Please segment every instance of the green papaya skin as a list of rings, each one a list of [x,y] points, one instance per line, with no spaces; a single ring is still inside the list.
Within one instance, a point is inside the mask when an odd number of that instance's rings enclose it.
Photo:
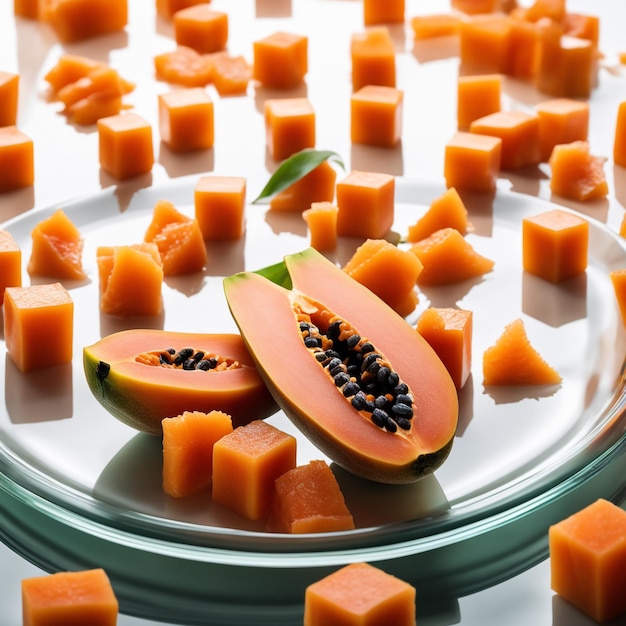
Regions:
[[[86,380],[93,395],[107,411],[122,422],[138,430],[159,436],[162,435],[161,420],[179,415],[186,411],[209,412],[216,409],[229,414],[235,427],[272,415],[279,409],[257,370],[239,334],[197,334],[148,329],[133,329],[112,334],[83,349],[83,364]],[[206,360],[213,359],[208,365],[187,369],[176,363],[176,358],[192,349]],[[171,348],[174,354],[167,357],[173,364],[163,367],[160,354]]]
[[[370,291],[356,281],[312,248],[284,258],[290,281],[276,271],[277,284],[259,273],[243,272],[224,279],[225,294],[233,317],[262,377],[279,405],[294,424],[329,458],[353,474],[382,483],[409,483],[435,471],[447,457],[451,448],[458,420],[458,398],[456,389],[445,367],[432,349],[410,324]],[[341,320],[342,328],[362,339],[355,350],[370,344],[410,390],[413,411],[409,426],[394,427],[395,432],[377,424],[370,412],[356,409],[326,368],[320,364],[320,348],[307,348],[303,338],[302,323],[324,333],[332,320]]]

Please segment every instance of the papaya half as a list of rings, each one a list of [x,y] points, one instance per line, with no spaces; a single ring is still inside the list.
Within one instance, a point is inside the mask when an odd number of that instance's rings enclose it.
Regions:
[[[88,385],[95,398],[115,417],[135,429],[157,435],[162,435],[161,423],[164,418],[177,416],[185,411],[202,411],[219,410],[231,416],[234,427],[267,417],[279,409],[264,383],[240,335],[235,333],[215,334],[193,334],[150,329],[132,329],[114,333],[83,349],[83,366]]]
[[[294,424],[328,457],[353,474],[382,483],[409,483],[431,473],[442,464],[450,452],[458,421],[458,395],[449,373],[435,352],[410,324],[377,296],[315,250],[310,249],[285,257],[282,267],[274,266],[268,271],[238,273],[224,279],[224,289],[230,310],[257,368],[279,405]]]

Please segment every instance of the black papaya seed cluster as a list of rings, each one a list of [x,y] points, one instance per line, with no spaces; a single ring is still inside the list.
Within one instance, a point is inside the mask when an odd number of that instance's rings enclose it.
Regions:
[[[163,350],[144,353],[136,357],[136,360],[147,365],[168,367],[186,370],[219,371],[241,367],[237,361],[190,347],[186,347],[179,350],[172,348],[167,348]]]
[[[307,314],[299,314],[299,328],[305,346],[311,351],[318,362],[328,373],[335,385],[356,411],[367,414],[375,425],[390,432],[395,432],[399,429],[406,431],[410,429],[413,416],[413,401],[407,386],[371,342],[361,337],[358,333],[348,322],[336,317],[330,319],[326,329],[323,333]]]

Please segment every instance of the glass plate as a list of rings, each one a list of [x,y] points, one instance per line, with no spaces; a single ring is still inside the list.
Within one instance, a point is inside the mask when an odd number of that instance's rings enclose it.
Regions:
[[[268,212],[264,206],[247,206],[247,232],[239,242],[207,243],[209,259],[205,272],[165,280],[163,317],[126,320],[99,313],[96,247],[141,242],[157,200],[167,200],[192,217],[195,176],[136,192],[126,199],[122,187],[21,216],[5,224],[22,248],[24,268],[29,258],[32,227],[61,207],[85,236],[84,264],[89,280],[79,284],[66,283],[75,302],[75,358],[71,365],[23,375],[6,356],[2,364],[5,406],[0,415],[0,511],[4,520],[3,541],[47,570],[103,565],[109,571],[126,612],[181,623],[242,623],[255,614],[255,623],[299,623],[304,587],[342,564],[362,560],[374,562],[418,585],[418,595],[456,597],[498,581],[546,556],[547,526],[597,496],[612,497],[624,482],[623,368],[625,335],[609,276],[611,270],[626,267],[626,253],[621,238],[590,218],[589,266],[585,274],[556,286],[524,273],[521,266],[521,219],[555,207],[544,201],[499,187],[495,196],[465,196],[474,230],[466,237],[478,252],[496,261],[494,270],[479,280],[420,290],[417,310],[407,319],[412,325],[427,306],[456,306],[474,311],[473,364],[471,378],[460,393],[460,421],[451,456],[435,474],[413,485],[389,486],[364,482],[333,466],[357,525],[355,531],[301,536],[276,535],[211,503],[210,492],[175,501],[161,490],[161,440],[135,432],[106,413],[87,389],[82,368],[82,347],[112,332],[134,326],[198,332],[237,332],[222,292],[222,277],[238,271],[259,269],[309,245],[302,216]],[[512,320],[522,317],[532,344],[563,377],[562,385],[548,388],[486,389],[482,383],[482,355]],[[402,235],[445,189],[442,184],[397,179],[395,233]],[[268,421],[298,437],[298,462],[324,457],[279,412]],[[362,241],[345,239],[330,258],[343,265]]]

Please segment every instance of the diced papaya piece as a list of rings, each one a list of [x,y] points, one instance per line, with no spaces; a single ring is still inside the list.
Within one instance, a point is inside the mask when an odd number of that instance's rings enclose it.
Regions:
[[[193,49],[200,53],[211,53],[224,50],[227,44],[229,27],[228,14],[221,11],[215,11],[207,2],[188,7],[176,12],[173,16],[174,37],[176,42],[179,46],[185,46]]]
[[[277,478],[274,485],[275,489],[271,508],[266,525],[268,531],[293,534],[334,532],[354,529],[354,520],[346,504],[338,482],[327,463],[320,460],[312,460],[306,465],[298,466],[286,472]]]
[[[265,87],[277,89],[291,89],[302,83],[308,71],[308,36],[280,31],[264,38],[253,42],[253,78]]]
[[[353,143],[370,145],[389,148],[396,146],[402,137],[403,115],[403,101],[404,91],[392,87],[373,85],[366,85],[351,95],[351,122],[350,127],[351,139]]]
[[[616,124],[615,126],[613,146],[613,159],[616,165],[626,168],[626,99],[618,107]]]
[[[215,71],[214,54],[201,54],[186,46],[178,46],[175,50],[159,54],[154,57],[156,79],[185,87],[204,87],[213,82]]]
[[[214,103],[204,88],[182,88],[158,95],[159,127],[161,140],[173,151],[177,153],[209,149],[214,145]]]
[[[337,222],[337,232],[339,236],[379,239],[385,236],[393,224],[395,204],[395,178],[389,174],[374,172],[368,172],[353,170],[336,185],[336,197],[338,209]]]
[[[457,83],[457,129],[464,131],[469,130],[471,123],[478,119],[501,110],[502,76],[498,74],[479,75],[459,76]]]
[[[434,14],[419,15],[411,17],[410,24],[415,40],[421,40],[439,37],[452,36],[458,35],[460,18],[459,16],[452,13],[438,13]]]
[[[499,7],[499,0],[451,0],[450,4],[453,9],[469,15],[494,13]]]
[[[178,498],[197,492],[210,486],[212,481],[213,446],[220,438],[233,431],[232,420],[230,416],[220,411],[215,410],[208,413],[196,411],[187,411],[180,415],[166,418],[162,421],[163,437],[163,458],[162,479],[163,489],[168,495]]]
[[[508,55],[504,67],[504,72],[506,75],[525,80],[533,79],[537,72],[537,52],[539,32],[535,23],[522,19],[509,19],[510,30],[509,32]]]
[[[68,53],[61,55],[56,64],[45,74],[44,79],[50,86],[54,95],[64,87],[85,77],[94,70],[104,67],[107,65],[84,56]]]
[[[311,208],[312,203],[323,202],[332,202],[335,196],[336,170],[326,160],[310,172],[270,199],[269,210],[302,212]]]
[[[494,192],[500,171],[500,167],[502,147],[502,138],[461,131],[453,136],[447,143],[445,147],[444,166],[444,175],[447,187],[452,187],[462,190],[481,192]]]
[[[33,185],[35,176],[34,167],[34,145],[33,140],[13,125],[0,127],[0,192],[16,189]]]
[[[447,369],[457,389],[461,389],[465,384],[471,372],[472,355],[473,315],[472,311],[453,308],[428,307],[422,314],[417,323],[416,330],[429,344],[435,351]]]
[[[51,216],[39,222],[33,229],[31,233],[32,241],[32,249],[27,268],[30,275],[52,277],[61,280],[65,279],[82,280],[87,277],[83,269],[82,258],[84,239],[78,229],[62,209],[57,209]]]
[[[338,209],[335,203],[327,201],[325,202],[313,202],[308,210],[303,211],[303,217],[307,224],[309,232],[310,246],[321,252],[330,251],[335,249],[337,244],[337,219]]]
[[[390,23],[404,23],[405,17],[405,0],[386,0],[382,2],[379,0],[363,0],[363,17],[365,25],[370,25]]]
[[[458,230],[461,234],[465,234],[468,228],[468,212],[461,197],[455,188],[449,188],[444,193],[433,200],[426,212],[414,224],[409,227],[407,235],[407,241],[414,243],[424,239],[441,229],[450,227]]]
[[[89,125],[96,124],[99,119],[119,114],[125,108],[121,96],[113,94],[99,93],[94,93],[74,103],[66,108],[64,112],[70,122],[79,125]]]
[[[596,622],[603,623],[624,614],[626,610],[626,597],[623,592],[626,585],[626,570],[623,565],[626,560],[626,511],[606,499],[598,499],[572,515],[551,526],[549,530],[549,543],[551,588],[563,598]]]
[[[156,9],[158,14],[166,19],[172,19],[176,12],[195,5],[208,3],[211,0],[156,0]]]
[[[141,243],[132,245],[110,246],[100,246],[97,250],[97,260],[100,289],[100,308],[103,313],[120,316],[153,316],[160,315],[163,307],[162,299],[163,267],[157,245],[152,243]]]
[[[367,85],[378,85],[390,87],[396,87],[396,59],[394,46],[388,27],[384,26],[370,26],[363,32],[352,34],[350,47],[352,88],[354,92]]]
[[[316,120],[315,111],[310,101],[302,96],[294,98],[273,98],[265,101],[264,112],[266,135],[266,144],[271,158],[276,161],[282,161],[295,153],[307,148],[314,148],[316,140]]]
[[[8,72],[0,71],[0,127],[7,126],[11,126],[17,123],[19,85],[19,74],[12,73]]]
[[[6,287],[3,304],[4,318],[4,337],[8,353],[15,364],[23,373],[71,362],[73,354],[74,303],[68,291],[59,283],[53,283],[16,287]]]
[[[203,176],[197,181],[194,191],[194,200],[195,216],[199,224],[204,240],[236,240],[242,237],[244,229],[246,186],[246,178],[234,176],[215,176]]]
[[[563,35],[563,27],[559,24],[552,22],[545,23],[541,22],[538,26],[537,69],[535,77],[535,85],[538,90],[553,97],[586,98],[590,96],[595,83],[596,51],[590,40]]]
[[[561,375],[551,366],[544,359],[532,345],[529,340],[523,320],[519,318],[508,324],[496,342],[483,352],[483,381],[485,386],[538,386],[559,384],[562,380]]]
[[[39,19],[40,15],[40,6],[41,0],[13,0],[13,7],[14,15],[21,18],[33,20]]]
[[[81,41],[105,34],[123,30],[128,22],[128,0],[47,0],[46,19],[60,40],[65,43]]]
[[[621,220],[619,228],[619,233],[622,237],[626,238],[626,213],[624,213]]]
[[[207,261],[207,251],[198,221],[181,213],[171,202],[162,199],[154,206],[152,220],[144,236],[144,242],[157,244],[162,263],[164,276],[180,275],[199,271],[203,269]]]
[[[442,285],[449,284],[481,276],[491,271],[495,265],[494,261],[478,253],[475,249],[463,236],[460,232],[453,228],[444,228],[434,233],[425,239],[413,244],[410,249],[421,261],[423,268],[417,279],[417,283],[422,286]]]
[[[215,502],[251,520],[260,520],[269,514],[273,497],[275,480],[288,471],[296,467],[296,438],[261,420],[255,420],[244,426],[237,427],[233,432],[224,436],[215,443],[213,449],[213,476],[212,497]]]
[[[97,123],[99,146],[99,155],[100,167],[116,179],[123,180],[150,172],[154,164],[154,153],[152,127],[145,119],[134,113],[125,113],[99,119]]]
[[[509,52],[509,40],[511,25],[507,15],[496,13],[472,15],[461,21],[459,27],[459,55],[461,64],[465,71],[471,73],[505,73]]]
[[[604,157],[592,155],[588,141],[576,141],[571,143],[557,145],[553,150],[549,163],[551,169],[550,186],[552,193],[568,199],[584,202],[608,196],[608,185],[604,165],[607,159]]]
[[[610,277],[613,286],[618,307],[623,324],[626,325],[626,269],[618,269],[610,272]]]
[[[571,12],[567,11],[563,19],[564,34],[577,38],[589,40],[594,48],[598,49],[600,28],[600,18],[596,15],[591,15]]]
[[[359,626],[363,624],[382,624],[398,626],[416,626],[415,601],[416,591],[414,587],[402,580],[366,563],[352,563],[308,586],[305,591],[304,612],[304,626],[316,626],[320,624],[342,624],[342,626]]]
[[[588,255],[589,223],[584,217],[561,209],[554,209],[536,215],[524,218],[522,222],[522,242],[524,270],[551,282],[558,282],[579,275],[587,269]]]
[[[566,13],[566,0],[535,0],[528,7],[524,9],[524,19],[531,22],[535,22],[547,18],[557,23],[562,23]]]
[[[410,314],[414,310],[417,303],[417,295],[415,289],[416,281],[423,267],[417,256],[406,250],[401,249],[385,240],[379,239],[368,239],[359,246],[343,268],[346,273],[377,295],[399,314],[404,317]]]
[[[537,165],[540,161],[539,138],[539,121],[537,115],[518,110],[498,111],[475,120],[470,125],[470,133],[499,137],[502,141],[500,166],[501,170],[515,170],[530,165]]]
[[[115,626],[118,620],[119,604],[109,578],[103,568],[57,573],[23,579],[21,584],[23,615],[23,626],[43,626],[55,624],[73,625],[82,624],[93,626]]]
[[[535,111],[539,120],[539,139],[541,158],[542,163],[548,161],[555,146],[559,144],[565,144],[577,141],[584,141],[588,140],[589,116],[589,102],[567,98],[556,98],[543,101],[535,105]]]
[[[242,55],[217,54],[214,60],[214,72],[213,83],[219,95],[226,96],[245,95],[252,77],[252,68],[249,62]]]
[[[4,292],[7,287],[22,287],[22,274],[21,263],[22,255],[21,250],[12,235],[8,230],[0,230],[0,306],[4,298]]]
[[[121,96],[131,92],[134,88],[134,84],[122,79],[118,72],[110,67],[105,65],[94,68],[85,75],[76,80],[61,87],[56,93],[58,100],[68,107],[91,95],[98,94]]]

